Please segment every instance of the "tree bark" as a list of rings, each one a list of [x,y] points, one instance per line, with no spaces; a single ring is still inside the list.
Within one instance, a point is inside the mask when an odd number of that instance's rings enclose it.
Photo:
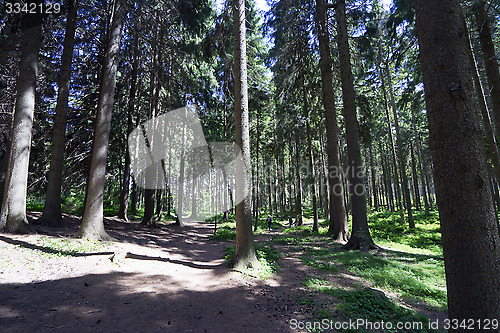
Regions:
[[[0,215],[0,229],[5,229],[14,233],[31,233],[26,214],[26,204],[29,158],[31,146],[32,128],[34,114],[38,57],[42,35],[42,19],[40,14],[25,14],[22,23],[21,57],[19,65],[19,72],[17,80],[17,92],[11,132],[11,142],[9,152],[2,207]]]
[[[108,240],[112,238],[105,232],[103,221],[103,200],[105,180],[106,164],[113,104],[117,69],[119,60],[118,56],[120,47],[121,33],[123,22],[123,16],[125,9],[124,0],[116,0],[114,4],[114,13],[106,44],[105,59],[101,74],[101,80],[99,92],[95,131],[91,161],[90,174],[88,180],[87,200],[81,225],[77,233],[78,237],[93,239]]]
[[[354,81],[351,68],[350,56],[348,40],[347,22],[345,8],[345,1],[341,0],[337,2],[336,10],[337,30],[337,42],[339,53],[340,71],[342,84],[343,100],[343,111],[345,126],[347,146],[348,173],[349,187],[349,195],[351,199],[352,225],[352,230],[350,239],[344,246],[345,249],[365,249],[376,248],[370,234],[367,217],[366,194],[366,189],[364,183],[364,172],[362,162],[359,138],[358,122],[356,112]]]
[[[256,257],[253,240],[252,229],[250,191],[250,181],[249,177],[250,167],[249,112],[248,105],[247,65],[246,48],[245,0],[233,0],[234,62],[234,89],[235,135],[235,143],[241,149],[242,159],[236,161],[236,178],[235,191],[237,200],[236,209],[235,215],[236,225],[236,243],[235,254],[233,261],[235,269],[242,271],[249,267],[258,267],[259,263]]]
[[[500,318],[500,241],[495,209],[493,205],[481,130],[474,104],[472,70],[468,54],[467,31],[459,0],[433,1],[415,0],[416,24],[418,34],[429,125],[430,145],[433,160],[435,191],[439,209],[448,296],[449,318],[457,321]],[[467,330],[460,328],[450,330],[450,332],[466,332]]]
[[[332,234],[333,238],[340,241],[347,241],[349,236],[344,201],[344,194],[341,175],[340,158],[337,121],[333,91],[333,77],[332,73],[327,16],[327,9],[324,0],[316,0],[316,14],[317,30],[320,52],[320,59],[322,90],[322,99],[325,112],[327,137],[328,163],[328,176],[330,195],[330,214],[329,233]]]
[[[48,174],[48,180],[43,213],[36,223],[43,225],[55,227],[62,225],[61,204],[61,191],[63,171],[67,110],[71,76],[71,65],[74,47],[74,40],[77,17],[77,0],[72,0],[68,2],[68,11],[63,49],[63,53],[61,59],[60,75],[58,85],[58,91],[57,102],[55,112],[51,151],[50,168]]]

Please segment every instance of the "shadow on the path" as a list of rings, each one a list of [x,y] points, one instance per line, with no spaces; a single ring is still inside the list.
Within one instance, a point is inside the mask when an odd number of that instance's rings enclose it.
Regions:
[[[112,273],[97,275],[87,275],[79,277],[48,281],[35,284],[8,284],[0,285],[0,326],[3,332],[44,332],[49,331],[70,332],[154,332],[158,331],[183,332],[291,332],[286,321],[271,317],[267,312],[256,309],[257,300],[246,296],[243,289],[235,287],[227,288],[223,286],[214,290],[204,291],[185,290],[170,277],[162,275],[141,275],[126,273]]]

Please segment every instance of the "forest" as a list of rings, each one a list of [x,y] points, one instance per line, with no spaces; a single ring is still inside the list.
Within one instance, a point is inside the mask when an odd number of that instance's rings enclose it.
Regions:
[[[44,331],[111,332],[164,331],[191,332],[500,332],[500,0],[109,0],[3,0],[0,9],[0,332]]]

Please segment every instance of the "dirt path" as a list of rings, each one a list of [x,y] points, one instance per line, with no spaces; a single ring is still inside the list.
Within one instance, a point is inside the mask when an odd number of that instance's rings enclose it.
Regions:
[[[163,224],[157,229],[145,228],[136,223],[126,223],[119,219],[105,218],[105,227],[109,234],[118,240],[99,248],[86,248],[70,255],[58,256],[52,253],[57,240],[70,243],[78,249],[79,240],[66,238],[76,233],[79,223],[77,216],[65,215],[66,228],[46,228],[35,225],[38,235],[16,235],[0,233],[0,332],[155,332],[159,331],[180,332],[302,332],[290,329],[290,320],[307,320],[313,308],[296,300],[313,298],[337,315],[334,304],[328,296],[305,290],[304,281],[309,277],[327,278],[340,287],[349,288],[356,284],[367,284],[355,276],[341,273],[333,274],[306,266],[300,260],[301,252],[286,245],[273,244],[282,254],[279,271],[272,279],[263,280],[246,277],[224,266],[222,250],[235,242],[222,242],[210,239],[214,226],[206,223],[195,223],[183,228]],[[255,237],[257,243],[267,243],[281,231],[274,230]],[[429,313],[423,309],[422,313],[431,317],[442,317],[443,313]],[[32,219],[40,213],[30,213]],[[339,315],[338,320],[347,320]]]
[[[2,332],[153,332],[160,331],[183,332],[292,332],[287,321],[303,316],[307,311],[295,303],[296,294],[300,294],[306,269],[297,258],[284,259],[278,276],[265,281],[243,277],[238,273],[230,271],[224,264],[221,253],[224,247],[231,244],[212,240],[208,237],[212,232],[211,225],[197,223],[185,228],[163,225],[157,229],[147,229],[133,223],[125,223],[116,219],[106,219],[106,228],[111,236],[120,240],[90,255],[72,256],[57,256],[50,254],[44,243],[53,238],[67,237],[75,232],[79,222],[74,216],[65,216],[67,228],[55,229],[36,227],[40,235],[15,235],[0,233],[0,327]],[[110,259],[117,252],[114,262]]]

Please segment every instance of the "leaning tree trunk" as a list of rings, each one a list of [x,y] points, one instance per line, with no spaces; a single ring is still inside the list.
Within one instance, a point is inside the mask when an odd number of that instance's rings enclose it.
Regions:
[[[352,232],[348,242],[344,246],[345,249],[365,249],[376,248],[370,234],[367,217],[366,196],[366,189],[364,183],[364,176],[359,139],[358,121],[357,121],[355,97],[354,81],[351,68],[347,26],[344,0],[340,0],[337,4],[336,9],[337,31],[337,42],[339,53],[340,71],[342,84],[343,100],[343,111],[345,124],[347,147],[348,173],[349,185],[349,195],[351,199],[352,225]]]
[[[500,131],[500,77],[499,66],[495,50],[495,46],[493,41],[487,12],[485,8],[485,2],[480,0],[480,3],[477,7],[475,13],[476,22],[478,27],[480,43],[483,55],[488,83],[490,87],[490,96],[491,98],[495,124],[496,134],[499,135]]]
[[[234,44],[234,101],[235,123],[235,143],[241,150],[242,159],[237,159],[236,164],[236,182],[235,186],[236,200],[236,210],[235,214],[236,226],[236,247],[233,262],[235,269],[242,271],[249,267],[258,267],[258,261],[256,257],[253,240],[252,229],[252,219],[250,191],[250,185],[249,173],[251,168],[250,159],[249,120],[247,74],[246,43],[245,0],[233,0],[233,22]]]
[[[103,221],[103,200],[105,180],[106,163],[112,114],[117,69],[119,60],[118,55],[119,52],[124,9],[125,11],[124,0],[116,0],[114,4],[114,13],[106,45],[105,58],[104,65],[102,69],[97,111],[95,122],[95,130],[91,162],[90,172],[88,180],[88,188],[86,205],[81,225],[76,235],[83,238],[108,240],[112,238],[105,232]]]
[[[459,0],[433,1],[415,0],[416,22],[420,47],[420,52],[429,126],[430,146],[433,160],[435,192],[439,209],[448,297],[449,318],[459,322],[471,320],[475,323],[479,320],[500,318],[500,240],[487,169],[481,129],[475,109],[474,91],[471,65],[468,54],[467,37],[467,29]],[[467,332],[466,328],[451,329],[450,332]]]
[[[68,12],[63,50],[61,61],[60,75],[58,85],[58,93],[57,102],[55,110],[54,126],[53,130],[50,167],[48,174],[48,182],[43,213],[37,223],[53,227],[62,225],[61,204],[61,190],[64,159],[65,136],[66,128],[67,111],[71,74],[71,65],[74,47],[74,40],[77,17],[77,0],[68,1]]]
[[[4,191],[2,207],[0,215],[0,229],[6,228],[9,232],[16,232],[27,233],[31,232],[26,215],[26,204],[29,158],[31,145],[32,127],[34,114],[38,55],[41,43],[42,19],[39,14],[25,14],[22,23],[21,57],[19,65],[19,72],[17,80],[17,92],[11,134],[11,140]]]
[[[332,73],[327,16],[327,9],[324,0],[316,0],[316,13],[317,29],[320,51],[320,59],[322,90],[322,99],[325,112],[327,134],[328,166],[328,177],[330,193],[330,214],[329,233],[331,233],[334,239],[341,241],[347,241],[349,235],[344,202],[344,194],[341,176],[340,157],[338,138],[338,131],[333,89],[333,77]]]

